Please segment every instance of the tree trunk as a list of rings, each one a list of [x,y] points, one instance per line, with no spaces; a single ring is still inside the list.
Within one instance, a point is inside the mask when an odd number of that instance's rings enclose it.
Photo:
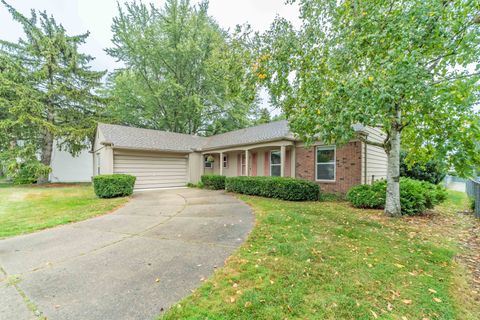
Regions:
[[[392,217],[401,215],[400,194],[400,182],[399,184],[400,176],[400,134],[401,134],[396,125],[393,125],[390,134],[390,147],[387,153],[388,155],[387,178],[386,202],[385,205],[385,214]]]
[[[53,137],[52,133],[47,130],[46,130],[43,137],[43,144],[41,152],[41,163],[47,166],[50,166],[51,162],[52,153],[53,147]],[[43,176],[38,178],[37,180],[37,184],[43,184],[48,182],[48,174],[47,176]]]

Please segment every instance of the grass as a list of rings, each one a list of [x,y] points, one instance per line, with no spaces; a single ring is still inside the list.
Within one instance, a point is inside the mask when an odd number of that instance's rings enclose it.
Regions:
[[[104,199],[100,199],[95,196],[91,185],[84,184],[74,185],[67,185],[54,187],[26,186],[14,186],[4,184],[0,186],[0,238],[4,238],[21,234],[30,233],[39,230],[86,219],[108,212],[128,201],[128,198]]]
[[[239,197],[253,207],[256,215],[256,225],[246,243],[232,256],[228,258],[224,267],[215,271],[214,275],[188,297],[172,308],[164,315],[165,319],[397,319],[478,319],[480,306],[474,299],[468,284],[468,276],[463,266],[455,261],[455,257],[461,250],[454,235],[468,225],[466,216],[459,217],[463,222],[446,224],[445,221],[457,221],[458,212],[468,204],[465,195],[450,191],[448,201],[436,210],[436,214],[426,217],[395,219],[384,218],[380,211],[354,209],[345,202],[314,202],[300,203],[245,196]]]

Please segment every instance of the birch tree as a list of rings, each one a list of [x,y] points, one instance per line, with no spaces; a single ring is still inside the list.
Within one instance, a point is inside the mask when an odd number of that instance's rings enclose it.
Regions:
[[[277,19],[264,37],[264,54],[260,59],[258,76],[265,79],[275,103],[283,107],[293,130],[308,141],[319,139],[327,143],[345,143],[354,137],[384,149],[388,156],[387,190],[385,212],[389,216],[400,216],[399,169],[400,147],[404,148],[412,159],[444,158],[461,174],[468,175],[471,169],[480,159],[475,141],[479,139],[478,115],[473,108],[478,99],[480,24],[478,0],[410,0],[392,1],[370,0],[298,0],[300,7],[301,29],[296,31],[287,20]],[[374,142],[363,136],[356,137],[352,126],[358,123],[382,129],[386,136],[383,142]]]

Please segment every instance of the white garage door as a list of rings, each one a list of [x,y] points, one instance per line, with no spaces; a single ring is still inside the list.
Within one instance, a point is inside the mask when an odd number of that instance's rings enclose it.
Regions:
[[[172,187],[184,187],[187,183],[187,160],[186,156],[180,155],[174,155],[155,153],[145,153],[123,152],[116,151],[114,154],[114,172],[133,175],[137,177],[135,185],[135,189],[165,188]]]

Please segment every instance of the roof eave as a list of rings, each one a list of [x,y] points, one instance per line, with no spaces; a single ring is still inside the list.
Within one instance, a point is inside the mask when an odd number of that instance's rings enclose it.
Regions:
[[[112,149],[123,149],[127,150],[146,151],[152,151],[170,153],[190,153],[193,151],[190,149],[186,150],[182,149],[180,150],[166,149],[153,148],[135,147],[121,146],[116,145],[112,146]]]
[[[290,137],[277,137],[279,138],[267,139],[258,141],[250,143],[242,143],[225,145],[214,147],[212,147],[202,148],[197,151],[210,151],[220,149],[230,148],[235,147],[244,146],[248,146],[265,143],[271,142],[284,140],[291,141],[298,141],[300,140]]]

